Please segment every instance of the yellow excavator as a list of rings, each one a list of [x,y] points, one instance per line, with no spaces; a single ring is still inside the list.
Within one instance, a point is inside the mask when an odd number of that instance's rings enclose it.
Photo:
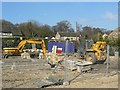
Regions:
[[[106,54],[106,42],[100,41],[98,41],[94,44],[93,44],[92,48],[86,50],[86,59],[87,61],[91,61],[93,64],[97,62],[95,61],[101,60],[105,61],[107,57]]]
[[[98,35],[98,41],[94,44],[93,44],[91,48],[86,50],[86,59],[87,61],[91,61],[93,64],[99,61],[105,61],[107,58],[107,50],[106,49],[107,43],[105,42],[101,32],[99,32]]]
[[[23,53],[23,49],[26,44],[28,43],[33,44],[40,44],[42,48],[44,56],[46,55],[46,48],[44,40],[34,39],[30,39],[26,40],[22,40],[18,45],[16,48],[3,48],[3,57],[6,58],[10,55],[17,55],[21,53]]]

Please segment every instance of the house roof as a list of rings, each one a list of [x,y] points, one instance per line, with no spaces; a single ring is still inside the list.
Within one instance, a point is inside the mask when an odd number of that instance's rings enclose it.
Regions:
[[[77,34],[73,32],[59,32],[60,36],[63,37],[77,37],[75,36],[79,37],[79,34]]]
[[[120,33],[120,29],[117,29],[113,31],[109,36],[109,37],[118,38],[118,36]]]

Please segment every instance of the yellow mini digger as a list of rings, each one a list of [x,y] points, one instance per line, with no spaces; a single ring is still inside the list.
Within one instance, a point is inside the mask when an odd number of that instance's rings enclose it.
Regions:
[[[93,64],[97,62],[95,61],[102,60],[106,60],[107,56],[106,58],[106,42],[100,41],[96,42],[95,44],[93,44],[92,48],[86,50],[86,59],[87,61],[91,61]]]

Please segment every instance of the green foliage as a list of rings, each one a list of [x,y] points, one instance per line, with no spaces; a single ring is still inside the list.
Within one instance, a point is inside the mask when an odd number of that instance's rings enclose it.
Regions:
[[[66,40],[71,40],[68,38],[66,38]]]
[[[112,41],[112,45],[114,46],[116,46],[120,47],[120,38],[116,39],[115,38],[113,43]]]
[[[109,38],[111,39],[108,38],[107,40],[108,44],[112,45],[110,46],[115,46],[120,47],[120,37],[116,38]]]
[[[102,41],[103,40],[102,36],[102,33],[100,32],[98,32],[98,41]]]
[[[11,33],[16,36],[16,35],[20,35],[21,34],[16,26],[17,25],[15,25],[8,21],[4,20],[0,20],[1,23],[2,21],[2,30],[0,30],[4,33],[7,33],[5,32],[10,33]]]
[[[36,22],[30,21],[32,22],[28,22],[19,24],[19,29],[21,32],[23,36],[28,37],[33,37],[31,38],[35,37],[33,38],[38,37],[42,38],[46,37],[50,37],[55,34],[51,31],[51,27],[48,25],[42,25]]]
[[[81,31],[80,32],[80,33],[82,36],[83,37],[86,39],[93,39],[94,43],[95,42],[102,39],[101,37],[103,37],[99,35],[100,32],[102,36],[102,33],[103,35],[104,29],[102,28],[96,28],[88,26],[84,26],[86,27],[83,27]]]
[[[32,49],[32,44],[28,43],[26,44],[25,45],[23,49]]]
[[[54,26],[52,28],[54,32],[54,33],[61,32],[74,32],[74,28],[73,30],[71,23],[69,21],[65,20],[59,22]]]
[[[12,32],[13,34],[14,36],[14,34],[19,35],[17,34],[18,32],[20,36],[22,34],[23,37],[26,38],[43,38],[47,37],[50,38],[56,35],[57,32],[74,32],[74,28],[73,30],[71,23],[69,21],[65,20],[58,22],[55,26],[51,26],[47,25],[48,24],[43,25],[35,21],[30,21],[18,24],[15,25],[8,21],[4,20],[2,20],[2,26],[3,32]],[[95,42],[99,40],[101,40],[101,36],[104,33],[105,29],[101,28],[96,28],[88,26],[84,26],[84,27],[81,28],[83,29],[78,30],[78,34],[81,34],[81,38],[82,37],[85,39],[93,39],[94,43]],[[107,38],[106,38],[102,41],[105,41],[110,44],[114,46],[120,46],[120,38],[116,39],[111,39],[111,40]],[[100,32],[101,34],[100,36],[99,34]]]
[[[120,47],[120,36],[116,41],[116,46]]]
[[[58,24],[52,27],[46,24],[45,25],[41,25],[41,24],[35,21],[29,21],[31,22],[22,23],[18,25],[19,30],[20,30],[22,35],[26,37],[39,37],[43,38],[47,37],[51,38],[51,37],[55,36],[56,32],[74,32],[74,30],[71,26],[70,22],[66,21],[62,21],[57,23]]]

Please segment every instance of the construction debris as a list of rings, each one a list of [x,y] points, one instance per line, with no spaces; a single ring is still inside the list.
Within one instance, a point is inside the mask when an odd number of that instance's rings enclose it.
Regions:
[[[42,53],[43,52],[39,53],[39,59],[43,59],[44,58],[44,54]]]
[[[60,64],[58,63],[64,59],[64,56],[55,54],[53,53],[49,53],[45,56],[47,56],[47,60],[50,64],[55,65]]]
[[[81,73],[84,72],[88,72],[86,71],[92,70],[92,67],[88,65],[78,65],[77,67],[77,71]]]
[[[96,56],[95,57],[94,52],[93,50],[89,51],[90,52],[92,51],[92,54],[88,54],[83,58],[80,59],[80,57],[78,53],[76,55],[77,57],[74,55],[68,55],[67,48],[66,51],[65,49],[66,53],[59,53],[58,55],[54,49],[56,49],[56,47],[54,47],[52,51],[53,52],[46,53],[46,50],[43,54],[43,52],[39,52],[39,59],[31,59],[32,55],[30,58],[30,53],[29,53],[25,51],[21,55],[22,60],[21,61],[24,59],[27,59],[31,61],[23,62],[16,62],[11,60],[11,62],[5,62],[2,67],[4,71],[3,72],[3,84],[5,88],[9,85],[9,87],[27,87],[42,88],[54,86],[59,85],[66,85],[66,83],[69,87],[69,84],[74,80],[78,82],[82,80],[80,79],[86,80],[88,79],[83,75],[88,73],[81,73],[90,71],[90,73],[88,75],[89,79],[90,78],[94,76],[92,79],[100,80],[100,77],[95,77],[94,75],[96,74],[101,76],[100,72],[101,73],[104,74],[105,66],[105,64],[100,65],[98,64],[93,63]],[[114,61],[115,64],[111,63],[111,60],[110,62],[110,66],[112,67],[111,71],[114,71],[116,67],[116,62]],[[59,70],[58,71],[58,67],[61,65],[62,67],[64,67]],[[116,73],[114,73],[110,75],[115,77]],[[95,45],[98,45],[98,47],[101,42],[100,42]],[[93,65],[96,70],[91,70],[93,69]],[[116,53],[117,58],[118,57],[118,53]],[[45,76],[48,76],[49,74],[49,77],[45,78]],[[86,59],[86,56],[88,56],[88,59]],[[53,77],[50,77],[50,75],[53,75]],[[99,55],[97,54],[98,56],[96,57],[99,57],[100,53]],[[76,73],[78,74],[79,72],[79,75],[76,75]],[[81,78],[79,77],[80,75],[81,77]],[[34,54],[33,52],[32,54]],[[77,87],[79,87],[78,85]],[[95,48],[96,50],[96,47]],[[115,57],[114,58],[115,60]],[[75,71],[76,70],[78,71]],[[78,77],[80,78],[77,78]]]
[[[25,51],[23,52],[25,53],[21,53],[21,58],[24,59],[31,59],[30,54]]]
[[[77,69],[76,66],[77,61],[67,60],[66,59],[67,67],[68,69],[72,71]]]
[[[16,66],[14,62],[12,66],[11,65],[11,70],[13,70]]]
[[[83,60],[78,59],[78,60],[71,56],[68,61],[66,57],[65,59],[67,63],[67,68],[71,70],[67,70],[67,79],[68,83],[70,80],[70,85],[65,86],[64,80],[64,66],[62,69],[58,70],[59,69],[55,67],[56,69],[54,74],[53,70],[54,68],[50,69],[52,68],[47,64],[45,60],[35,59],[25,60],[27,59],[18,59],[18,57],[15,59],[5,59],[2,64],[2,77],[3,81],[2,82],[3,88],[15,87],[18,88],[42,88],[53,87],[51,88],[58,87],[70,87],[77,88],[81,87],[82,83],[80,86],[79,83],[84,82],[85,82],[85,85],[89,85],[89,82],[93,80],[95,84],[98,80],[99,77],[99,82],[104,82],[109,81],[107,82],[111,82],[111,80],[112,79],[115,82],[119,81],[118,80],[116,77],[117,77],[117,73],[116,73],[118,68],[116,67],[118,63],[114,61],[115,57],[110,58],[110,73],[108,74],[110,79],[107,79],[104,81],[104,79],[101,79],[101,77],[106,78],[108,77],[105,77],[105,71],[106,65],[102,64],[93,64],[92,66],[91,62],[90,62]],[[63,58],[63,56],[56,55],[56,58],[62,57]],[[86,72],[90,71],[90,73],[83,73],[81,72]],[[76,86],[73,85],[73,83],[76,83]],[[116,84],[114,84],[113,87],[116,87]],[[64,60],[63,60],[62,65],[64,64]],[[94,68],[92,71],[91,68]],[[96,84],[95,87],[97,86]],[[104,85],[103,87],[105,87]],[[78,71],[75,71],[76,70]],[[114,78],[115,77],[115,80]]]
[[[83,69],[80,67],[85,67],[93,64],[92,63],[92,62],[81,60],[77,61],[79,60],[66,60],[67,64],[67,68],[72,71],[77,70],[80,72],[79,68],[80,69]]]

